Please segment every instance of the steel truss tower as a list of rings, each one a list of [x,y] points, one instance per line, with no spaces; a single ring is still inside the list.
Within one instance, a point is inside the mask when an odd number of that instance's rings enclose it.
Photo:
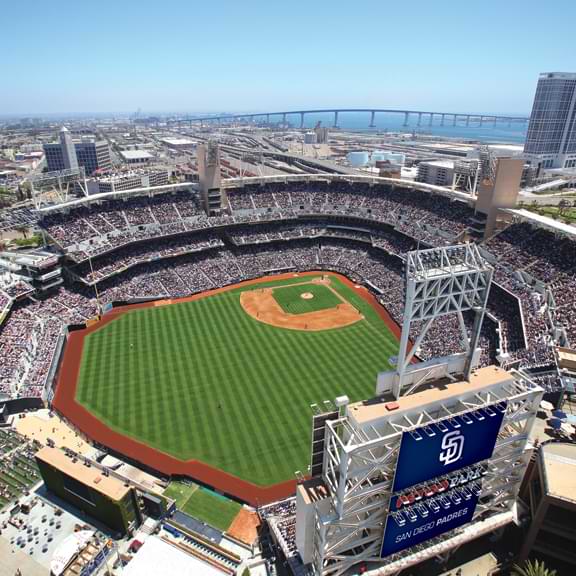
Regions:
[[[88,196],[87,186],[86,182],[85,169],[78,166],[74,168],[57,171],[41,173],[30,177],[26,180],[30,183],[32,199],[36,209],[40,208],[44,205],[50,205],[54,203],[54,198],[63,203],[68,201],[75,190],[79,189],[84,196]]]
[[[364,562],[380,576],[392,575],[430,558],[448,554],[463,543],[498,529],[516,519],[516,499],[531,453],[527,448],[528,439],[542,396],[543,390],[517,372],[510,372],[506,380],[497,386],[475,389],[444,400],[422,406],[395,416],[392,411],[384,424],[360,428],[350,415],[326,422],[323,478],[329,497],[316,505],[313,530],[312,571],[319,576],[341,576],[354,565]],[[472,521],[464,526],[382,559],[380,555],[385,525],[393,492],[393,482],[403,433],[426,427],[431,434],[441,432],[445,422],[459,422],[464,426],[471,413],[477,410],[495,411],[505,407],[505,413],[494,451],[479,482],[473,482],[470,488],[479,498]]]
[[[404,316],[397,368],[397,372],[393,385],[394,396],[398,398],[406,386],[415,381],[406,377],[413,358],[429,329],[436,320],[450,314],[455,314],[458,318],[462,341],[466,350],[466,357],[462,372],[467,380],[474,363],[474,355],[479,341],[481,326],[487,302],[492,275],[492,270],[481,255],[476,244],[464,244],[453,246],[408,252],[406,262],[406,290]],[[414,322],[424,322],[416,340],[408,352],[410,332]],[[466,328],[463,316],[464,311],[473,311],[476,315],[470,336]]]

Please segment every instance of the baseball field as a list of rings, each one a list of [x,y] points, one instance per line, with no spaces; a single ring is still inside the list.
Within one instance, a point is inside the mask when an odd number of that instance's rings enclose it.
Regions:
[[[110,430],[179,461],[196,461],[259,487],[293,480],[296,469],[306,473],[310,455],[311,405],[346,393],[353,402],[373,396],[377,372],[390,369],[389,358],[397,354],[398,344],[393,325],[368,292],[336,274],[311,273],[306,275],[273,277],[173,303],[125,309],[90,329],[83,337],[75,379],[75,402]]]

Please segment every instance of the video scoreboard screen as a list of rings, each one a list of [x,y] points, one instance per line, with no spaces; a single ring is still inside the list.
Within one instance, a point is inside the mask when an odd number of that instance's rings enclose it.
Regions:
[[[507,405],[503,402],[403,433],[393,486],[393,493],[385,526],[381,557],[398,552],[470,522],[482,490],[482,477],[487,469],[485,461],[491,458]]]

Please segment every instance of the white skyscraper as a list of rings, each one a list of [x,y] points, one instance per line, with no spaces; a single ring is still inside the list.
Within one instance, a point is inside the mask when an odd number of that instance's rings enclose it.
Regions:
[[[526,157],[546,168],[576,168],[576,73],[555,73],[542,73],[539,78],[530,119],[524,150]]]
[[[71,135],[69,131],[66,127],[62,127],[59,136],[61,145],[62,153],[63,160],[65,169],[78,169],[78,163],[75,146]]]

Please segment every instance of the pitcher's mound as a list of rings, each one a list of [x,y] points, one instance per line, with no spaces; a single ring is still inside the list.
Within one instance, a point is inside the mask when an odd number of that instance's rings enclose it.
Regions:
[[[301,294],[301,298],[305,300],[310,300],[314,298],[314,294],[310,292],[306,292]]]

